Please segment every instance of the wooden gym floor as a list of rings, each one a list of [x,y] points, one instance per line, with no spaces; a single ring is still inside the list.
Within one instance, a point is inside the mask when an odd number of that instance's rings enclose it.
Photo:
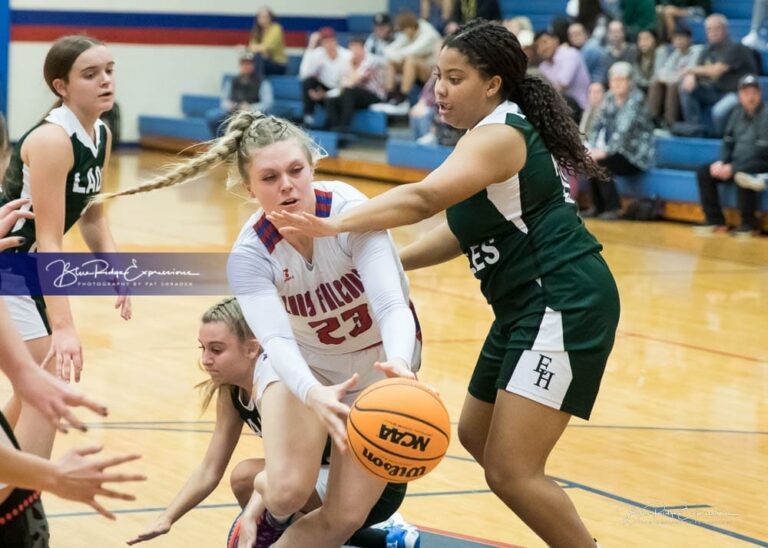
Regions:
[[[741,242],[728,237],[699,238],[684,224],[589,221],[589,227],[605,245],[604,254],[617,279],[622,297],[622,315],[617,338],[591,422],[574,419],[551,457],[548,473],[565,488],[602,547],[667,546],[681,547],[768,546],[768,370],[768,302],[768,237]],[[191,387],[204,376],[197,366],[197,328],[199,315],[219,297],[134,297],[134,319],[124,323],[112,308],[112,297],[73,297],[72,305],[84,348],[85,368],[81,388],[110,407],[110,417],[103,421],[89,417],[91,432],[58,437],[54,454],[87,442],[105,442],[110,453],[139,452],[145,457],[135,467],[150,476],[147,483],[130,488],[139,498],[133,503],[108,503],[120,515],[116,523],[106,521],[85,507],[45,496],[55,547],[118,546],[145,529],[174,495],[202,457],[212,429],[212,412],[200,415],[198,394]],[[223,169],[211,177],[177,188],[120,200],[109,206],[110,223],[122,251],[227,251],[253,207],[225,190]],[[411,485],[401,513],[411,522],[432,533],[423,540],[423,548],[458,546],[544,546],[530,531],[489,492],[480,469],[454,438],[447,457],[432,475]],[[492,317],[462,257],[439,267],[410,273],[413,298],[425,333],[422,379],[438,387],[456,424],[473,363]],[[168,534],[146,545],[158,547],[221,547],[237,510],[226,480],[202,506],[181,519]],[[174,157],[143,151],[117,154],[104,190],[129,187],[149,177]],[[232,460],[262,454],[259,439],[247,433]],[[407,243],[435,223],[431,220],[393,232],[398,244]],[[361,180],[352,182],[371,196],[389,187]],[[85,250],[77,230],[66,238],[66,250]]]

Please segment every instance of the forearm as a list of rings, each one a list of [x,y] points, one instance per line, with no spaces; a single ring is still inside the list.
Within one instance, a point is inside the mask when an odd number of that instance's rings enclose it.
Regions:
[[[173,524],[207,498],[213,491],[221,480],[222,474],[208,471],[205,462],[195,470],[184,486],[162,514]]]
[[[13,326],[12,321],[3,303],[0,300],[0,344],[0,367],[13,384],[17,383],[18,375],[27,367],[35,367],[36,365],[29,351],[16,330]]]
[[[433,205],[434,201],[429,198],[426,192],[422,191],[417,184],[407,184],[397,187],[335,217],[340,232],[361,232],[373,230],[381,230],[415,223],[430,217],[438,211]]]
[[[58,476],[55,465],[50,461],[34,455],[26,453],[10,447],[0,446],[0,460],[4,464],[0,468],[0,482],[19,488],[35,490],[46,490],[57,484]]]
[[[460,255],[461,251],[458,241],[450,230],[449,225],[445,222],[414,242],[401,249],[399,254],[403,267],[406,271],[427,267],[446,262]]]
[[[86,244],[91,251],[95,253],[109,253],[116,252],[117,248],[113,237],[102,211],[104,206],[99,204],[92,207],[86,214],[89,217],[80,219],[80,232]],[[96,218],[90,219],[91,215]]]

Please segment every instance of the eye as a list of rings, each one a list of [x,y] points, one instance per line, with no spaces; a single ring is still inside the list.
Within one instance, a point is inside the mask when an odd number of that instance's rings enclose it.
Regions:
[[[301,173],[303,170],[304,166],[295,166],[297,167],[292,168],[291,172],[295,174]]]
[[[276,176],[274,174],[270,174],[263,177],[263,181],[270,182],[276,180]]]
[[[454,77],[448,79],[451,84],[454,85],[458,85],[461,81],[461,79]]]

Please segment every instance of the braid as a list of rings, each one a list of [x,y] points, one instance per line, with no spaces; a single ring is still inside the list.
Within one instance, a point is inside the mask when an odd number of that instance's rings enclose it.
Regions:
[[[99,193],[88,206],[121,196],[127,196],[165,188],[186,182],[222,163],[228,161],[236,151],[240,150],[240,144],[244,134],[253,123],[253,122],[265,116],[260,113],[241,111],[232,118],[227,127],[225,135],[218,139],[213,141],[209,149],[186,162],[175,165],[167,174],[159,176],[138,186],[114,193]]]
[[[174,165],[169,173],[157,177],[138,186],[114,193],[102,193],[95,195],[84,211],[93,205],[121,196],[127,196],[165,188],[186,182],[222,163],[231,161],[232,167],[227,184],[228,188],[248,180],[248,172],[252,150],[263,148],[277,142],[294,139],[304,148],[309,162],[314,166],[318,160],[326,155],[325,151],[311,139],[309,135],[292,123],[277,117],[264,115],[262,112],[240,111],[230,118],[224,136],[211,142],[209,149],[186,162]]]
[[[564,169],[573,174],[584,174],[590,177],[604,178],[604,170],[593,161],[584,147],[576,124],[571,117],[570,110],[562,97],[551,85],[539,78],[526,74],[528,59],[516,37],[500,24],[477,18],[460,28],[445,40],[444,47],[455,48],[468,58],[469,62],[487,79],[495,75],[501,76],[503,99],[515,101],[537,131],[551,154]]]

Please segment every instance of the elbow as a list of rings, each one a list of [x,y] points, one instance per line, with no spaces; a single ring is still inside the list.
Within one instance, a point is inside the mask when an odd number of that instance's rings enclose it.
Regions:
[[[419,220],[423,220],[431,217],[444,209],[438,197],[437,193],[427,188],[416,188],[413,203],[413,209],[418,221]]]

